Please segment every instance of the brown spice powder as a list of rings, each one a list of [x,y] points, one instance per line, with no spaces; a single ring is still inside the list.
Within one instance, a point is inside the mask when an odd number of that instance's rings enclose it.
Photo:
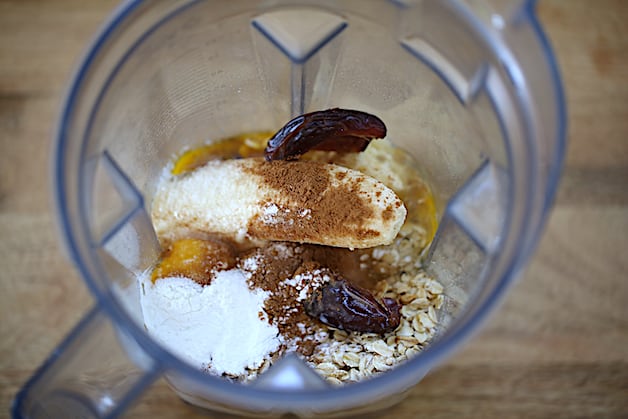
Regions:
[[[365,261],[360,260],[367,251],[342,249],[325,246],[284,242],[273,242],[264,247],[256,248],[239,256],[238,268],[250,274],[249,281],[251,288],[261,288],[270,293],[264,308],[270,322],[278,327],[280,334],[287,340],[295,343],[297,351],[307,357],[315,347],[314,335],[320,326],[317,320],[306,314],[302,302],[298,301],[299,291],[296,287],[284,284],[286,280],[294,278],[298,273],[313,272],[315,267],[326,268],[348,279],[353,283],[372,290],[381,277],[373,265],[376,261],[370,259]]]
[[[296,288],[288,286],[282,286],[282,282],[288,278],[292,278],[295,272],[303,262],[299,248],[292,244],[274,243],[266,247],[255,249],[242,257],[240,269],[250,273],[250,287],[268,290],[270,294],[266,301],[264,309],[271,324],[275,324],[278,328],[280,333],[287,341],[294,341],[297,345],[297,351],[306,356],[311,355],[310,351],[315,347],[307,342],[313,339],[315,321],[307,315],[301,303],[297,301],[299,292]],[[256,268],[248,271],[246,260],[253,260]]]
[[[272,161],[251,169],[252,174],[259,176],[264,184],[278,191],[285,201],[282,202],[281,215],[277,222],[269,223],[260,217],[253,219],[248,227],[252,236],[267,237],[282,237],[288,240],[303,241],[318,240],[322,237],[352,236],[357,234],[358,239],[377,237],[381,233],[364,227],[364,222],[375,215],[359,186],[363,178],[359,176],[355,182],[341,182],[339,187],[333,187],[328,168],[325,164],[317,162]],[[346,175],[340,174],[337,178],[342,181]]]

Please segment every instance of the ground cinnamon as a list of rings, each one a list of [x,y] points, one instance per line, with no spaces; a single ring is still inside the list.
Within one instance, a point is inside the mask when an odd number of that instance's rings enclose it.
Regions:
[[[278,235],[289,240],[304,241],[325,237],[357,235],[358,240],[380,236],[379,232],[365,227],[365,221],[374,216],[373,210],[366,198],[360,190],[359,185],[363,180],[361,176],[351,183],[341,182],[339,187],[331,187],[333,181],[325,164],[317,162],[307,162],[273,161],[263,165],[256,166],[251,170],[252,174],[260,177],[264,184],[281,192],[286,204],[267,203],[271,215],[275,215],[271,223],[265,216],[256,217],[249,225],[249,231],[252,236],[271,237]],[[340,180],[344,177],[341,173]]]
[[[313,340],[319,325],[318,321],[307,314],[299,297],[300,290],[307,286],[311,291],[326,280],[316,273],[324,270],[319,267],[326,268],[368,289],[374,289],[376,282],[380,279],[372,265],[372,260],[361,260],[367,252],[335,248],[324,246],[283,242],[272,242],[265,246],[254,249],[239,256],[238,268],[248,273],[251,287],[269,291],[269,296],[265,304],[265,311],[271,323],[277,325],[281,335],[294,345],[294,349],[307,357],[314,347]]]

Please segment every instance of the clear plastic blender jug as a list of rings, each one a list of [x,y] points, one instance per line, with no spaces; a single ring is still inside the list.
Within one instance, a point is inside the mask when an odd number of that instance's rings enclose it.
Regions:
[[[283,0],[253,1],[154,1],[128,1],[119,7],[96,38],[72,81],[58,129],[54,169],[57,209],[66,245],[97,303],[17,396],[12,413],[17,417],[111,417],[119,415],[157,378],[164,375],[181,398],[207,408],[264,416],[289,412],[302,416],[364,412],[399,401],[405,392],[477,327],[525,263],[537,242],[554,195],[564,153],[565,111],[557,66],[534,14],[535,1],[455,0],[327,1]],[[435,193],[440,219],[438,232],[425,259],[425,267],[445,288],[446,302],[438,315],[442,327],[436,339],[415,358],[375,378],[338,387],[329,386],[296,357],[286,356],[250,385],[236,384],[198,371],[171,354],[145,332],[139,307],[136,274],[154,264],[160,251],[147,212],[160,170],[184,147],[253,130],[275,130],[296,114],[334,107],[367,110],[386,121],[390,141],[414,155],[425,178]]]

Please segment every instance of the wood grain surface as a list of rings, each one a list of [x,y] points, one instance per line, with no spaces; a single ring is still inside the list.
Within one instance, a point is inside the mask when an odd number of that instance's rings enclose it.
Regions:
[[[528,268],[486,325],[468,344],[416,386],[404,403],[372,417],[391,418],[433,417],[526,418],[628,417],[628,0],[540,0],[538,12],[555,49],[566,87],[569,121],[569,145],[564,174],[555,207],[542,240]],[[0,1],[0,414],[6,416],[16,391],[92,304],[90,296],[73,267],[64,257],[51,207],[49,166],[52,134],[64,88],[75,65],[92,34],[114,8],[116,2],[71,0],[39,1]],[[128,417],[208,417],[179,400],[160,379],[128,412]]]

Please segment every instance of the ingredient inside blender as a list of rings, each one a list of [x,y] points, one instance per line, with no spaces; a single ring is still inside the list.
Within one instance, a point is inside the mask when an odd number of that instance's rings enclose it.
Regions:
[[[263,132],[234,137],[184,152],[161,180],[153,200],[151,216],[164,251],[157,266],[139,278],[144,319],[148,332],[179,356],[207,372],[240,381],[252,380],[288,351],[295,352],[332,383],[358,381],[391,368],[415,354],[432,338],[438,325],[436,311],[443,304],[442,286],[422,271],[420,255],[432,239],[437,225],[431,190],[422,182],[413,158],[384,139],[369,141],[386,135],[386,127],[378,118],[363,112],[335,109],[307,114],[293,119],[273,136]]]

